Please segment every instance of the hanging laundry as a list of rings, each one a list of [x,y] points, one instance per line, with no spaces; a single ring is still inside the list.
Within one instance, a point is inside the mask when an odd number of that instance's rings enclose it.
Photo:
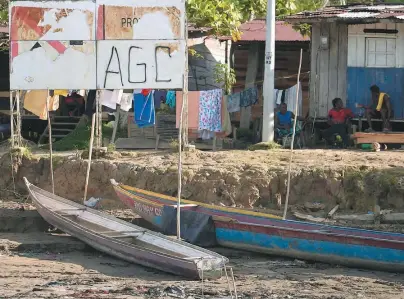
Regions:
[[[175,91],[168,91],[167,93],[166,100],[166,104],[169,105],[170,108],[174,108],[176,105],[176,95]]]
[[[198,137],[204,140],[209,140],[215,137],[215,133],[211,131],[205,130],[200,130],[199,133]]]
[[[301,115],[302,113],[302,88],[300,83],[299,86],[299,90],[297,85],[296,83],[296,85],[292,87],[285,91],[285,102],[288,106],[288,110],[294,112],[295,112],[296,105],[296,101],[297,91],[298,93],[298,98],[297,115]]]
[[[240,111],[240,93],[236,93],[231,95],[226,96],[228,112],[231,113],[237,112]]]
[[[232,126],[231,121],[230,114],[227,107],[228,103],[225,96],[222,101],[222,132],[218,133],[216,133],[216,137],[223,138],[224,138],[231,134],[232,132]]]
[[[54,95],[60,95],[66,97],[69,95],[69,90],[54,90]]]
[[[148,96],[152,90],[150,89],[142,89],[141,92],[144,96]]]
[[[222,129],[222,122],[221,120],[222,116],[221,112],[222,104],[222,89],[214,89],[216,90],[202,91],[200,92],[199,107],[199,131],[206,130],[212,132],[220,132]]]
[[[231,121],[230,114],[228,110],[228,102],[224,100],[222,100],[222,130],[225,134],[226,137],[232,133],[232,126]]]
[[[158,109],[160,108],[161,104],[166,102],[167,91],[161,90],[158,90],[154,91],[154,100],[155,108]]]
[[[78,94],[82,91],[80,90],[68,90],[68,96],[70,96],[74,94]]]
[[[59,107],[59,96],[48,97],[48,90],[32,90],[27,92],[24,98],[24,109],[25,109],[36,115],[42,120],[47,120],[46,102],[48,99],[48,105],[49,111],[56,111]]]
[[[191,91],[189,92],[188,93],[188,128],[191,129],[198,129],[199,127],[199,111],[200,95],[201,91]],[[176,99],[177,103],[176,108],[176,128],[179,128],[181,111],[182,108],[183,92],[178,91],[177,93],[176,91]]]
[[[258,101],[258,89],[255,87],[251,88],[246,89],[240,93],[240,107],[248,107],[253,105],[257,103]]]
[[[282,99],[283,93],[285,91],[276,89],[274,91],[274,95],[275,103],[276,105],[280,105],[282,103]]]
[[[108,90],[103,90],[101,93],[100,97],[100,101],[102,105],[114,110],[116,110],[116,105],[120,103],[122,98],[123,90],[112,90],[114,91]]]
[[[133,97],[134,117],[134,121],[138,126],[140,128],[148,127],[150,126],[154,126],[155,122],[155,109],[154,104],[153,93],[149,93],[146,97],[143,93],[136,93]]]
[[[120,105],[120,109],[127,112],[128,111],[132,108],[133,100],[133,94],[129,93],[123,93],[121,98]]]

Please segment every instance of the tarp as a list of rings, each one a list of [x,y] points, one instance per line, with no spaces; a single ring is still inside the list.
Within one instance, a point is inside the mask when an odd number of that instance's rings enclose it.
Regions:
[[[215,229],[214,223],[210,215],[188,210],[181,210],[180,216],[181,216],[180,224],[181,234],[181,238],[192,244],[204,247],[209,247],[217,245]],[[162,211],[161,224],[164,234],[171,235],[176,235],[177,231],[177,211],[176,207],[169,206],[165,206]]]

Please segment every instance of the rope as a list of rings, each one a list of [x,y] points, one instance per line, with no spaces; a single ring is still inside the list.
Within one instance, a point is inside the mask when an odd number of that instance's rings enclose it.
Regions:
[[[233,298],[233,293],[231,287],[230,282],[227,271],[227,268],[224,262],[224,258],[223,260],[224,265],[224,269],[227,281],[230,294],[231,298]]]
[[[12,175],[13,187],[14,193],[16,193],[16,188],[15,181],[14,170],[13,155],[12,150],[10,150],[10,154],[11,164]]]
[[[265,81],[263,80],[258,80],[260,81],[256,81],[243,84],[233,85],[232,88],[237,87],[248,86],[246,85],[262,83]],[[298,76],[300,74],[298,72],[297,74],[287,75],[289,76],[278,77],[274,78],[274,80],[278,80],[285,79],[294,78]],[[310,71],[306,71],[308,72],[301,73],[300,75],[306,76],[306,75],[310,74]]]
[[[204,267],[203,263],[204,259],[202,257],[201,262],[202,260],[201,279],[202,286],[201,288],[202,298],[204,298]]]
[[[231,266],[230,268],[231,276],[232,278],[234,291],[235,295],[235,299],[238,299],[237,291],[235,281],[233,272],[233,268]]]

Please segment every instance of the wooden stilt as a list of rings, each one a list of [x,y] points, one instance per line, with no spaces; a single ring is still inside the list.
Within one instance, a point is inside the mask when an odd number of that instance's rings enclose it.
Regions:
[[[10,138],[11,144],[11,148],[13,148],[15,147],[14,132],[14,91],[10,91],[10,131],[11,135]]]
[[[17,91],[16,96],[16,126],[15,130],[16,136],[16,141],[17,147],[22,147],[22,143],[21,128],[22,127],[21,120],[20,101],[20,92],[22,91]]]
[[[283,220],[285,220],[287,215],[288,205],[290,193],[291,171],[293,155],[294,145],[295,135],[297,122],[298,110],[299,89],[300,85],[300,77],[302,62],[303,49],[301,49],[300,54],[300,60],[298,73],[297,82],[297,88],[295,106],[294,116],[295,114],[293,129],[293,130],[290,153],[289,165],[288,176],[287,187],[287,191],[284,210],[283,216]]]
[[[97,89],[96,93],[96,97],[95,101],[96,101],[95,107],[96,105],[95,118],[95,147],[98,148],[100,147],[99,142],[99,123],[98,119],[99,113],[99,92]]]
[[[96,114],[93,114],[92,117],[91,129],[91,133],[89,147],[89,153],[87,170],[86,177],[84,194],[84,198],[83,201],[86,201],[87,197],[88,188],[89,178],[91,166],[92,153],[93,149],[94,135],[95,126]]]
[[[46,102],[46,109],[48,124],[48,131],[49,141],[50,161],[50,169],[51,179],[52,189],[52,193],[55,194],[54,182],[53,163],[53,154],[52,135],[52,131],[50,115],[49,110],[49,102],[51,97],[50,96],[49,90],[48,89],[48,94]]]
[[[100,100],[101,92],[102,91],[97,91],[97,95],[98,113],[98,148],[100,148],[103,146],[102,139],[102,105]]]
[[[185,70],[183,78],[183,95],[181,111],[180,116],[179,133],[178,140],[179,147],[178,170],[178,184],[177,207],[177,239],[181,239],[181,233],[180,224],[181,220],[180,213],[181,200],[182,188],[182,145],[187,146],[188,144],[188,140],[187,136],[188,130],[188,51],[186,46],[185,48]],[[188,37],[187,23],[187,19],[185,17],[185,45],[187,45]]]

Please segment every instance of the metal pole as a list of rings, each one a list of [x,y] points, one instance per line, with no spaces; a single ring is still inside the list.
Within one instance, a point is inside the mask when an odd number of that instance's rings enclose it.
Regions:
[[[263,132],[262,139],[264,142],[268,142],[273,141],[274,137],[274,83],[275,49],[275,0],[267,0],[267,13],[266,24],[267,28],[266,33],[265,58],[265,65],[264,82],[263,91],[264,95],[263,114]]]

